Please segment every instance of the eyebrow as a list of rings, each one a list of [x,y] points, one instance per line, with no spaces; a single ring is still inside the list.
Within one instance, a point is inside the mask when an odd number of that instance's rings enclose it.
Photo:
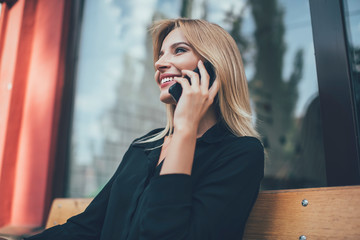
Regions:
[[[175,42],[177,43],[173,43],[170,47],[172,49],[176,48],[177,46],[182,44],[186,45],[191,48],[190,44],[186,42]],[[163,50],[160,50],[159,54],[157,55],[160,56],[163,54]]]

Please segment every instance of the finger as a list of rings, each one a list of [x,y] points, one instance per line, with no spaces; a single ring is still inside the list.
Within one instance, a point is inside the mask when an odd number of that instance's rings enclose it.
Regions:
[[[183,89],[187,89],[191,88],[190,82],[188,81],[189,80],[183,77],[174,77],[174,80],[179,83],[182,87]]]
[[[219,80],[217,79],[216,78],[209,90],[209,98],[213,100],[216,96],[219,90],[220,86]]]
[[[190,78],[191,86],[194,88],[199,88],[200,83],[199,76],[198,74],[193,71],[187,70],[182,70],[183,75],[185,75],[189,77]]]
[[[200,85],[202,90],[204,91],[208,91],[209,85],[209,78],[210,78],[208,73],[204,65],[203,61],[199,60],[198,65],[199,70],[201,78],[200,81]]]

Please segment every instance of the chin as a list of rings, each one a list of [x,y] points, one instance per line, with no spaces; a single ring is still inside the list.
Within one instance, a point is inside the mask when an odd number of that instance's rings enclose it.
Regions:
[[[166,104],[171,104],[176,105],[176,101],[173,98],[169,93],[165,94],[161,94],[160,97],[160,101]]]

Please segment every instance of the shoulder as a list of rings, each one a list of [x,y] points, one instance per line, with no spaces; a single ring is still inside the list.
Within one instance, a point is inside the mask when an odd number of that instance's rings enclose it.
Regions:
[[[198,176],[203,176],[206,178],[219,179],[230,178],[234,180],[234,182],[253,180],[257,183],[263,178],[264,172],[264,149],[261,143],[257,138],[245,136],[246,137],[238,137],[234,135],[229,135],[222,139],[222,141],[209,145],[206,149],[206,160],[197,162],[197,167],[193,172],[196,174],[197,168],[205,171]]]
[[[241,137],[236,137],[233,142],[233,147],[235,147],[239,149],[239,150],[242,149],[249,151],[259,151],[263,152],[264,150],[263,144],[261,142],[258,138],[248,136],[245,136]]]
[[[228,152],[232,152],[240,154],[240,153],[257,152],[263,153],[264,152],[264,148],[260,140],[254,137],[249,136],[245,136],[239,137],[233,135],[229,135],[221,142],[220,147],[224,150]]]
[[[215,167],[224,166],[231,166],[232,169],[236,169],[240,171],[248,168],[252,168],[259,169],[259,171],[264,168],[264,148],[260,140],[254,137],[247,136],[239,137],[232,135],[226,137],[219,145],[217,157],[213,163]]]

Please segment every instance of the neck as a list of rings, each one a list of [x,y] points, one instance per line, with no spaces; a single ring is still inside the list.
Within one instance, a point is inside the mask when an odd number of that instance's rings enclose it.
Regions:
[[[211,106],[205,114],[200,121],[198,128],[197,134],[197,138],[201,137],[205,132],[217,123],[217,119],[215,111],[213,106]]]

